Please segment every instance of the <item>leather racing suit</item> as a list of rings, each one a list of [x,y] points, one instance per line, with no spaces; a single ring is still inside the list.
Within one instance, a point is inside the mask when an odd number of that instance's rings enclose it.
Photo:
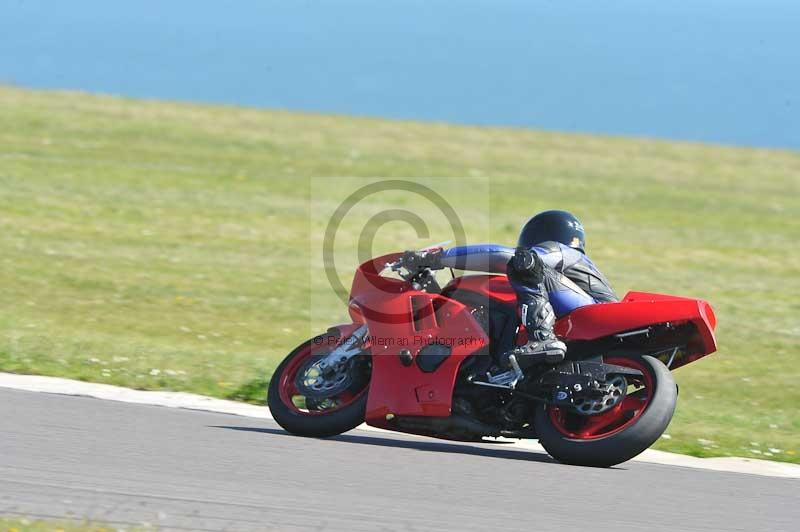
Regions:
[[[507,274],[517,297],[521,319],[532,342],[558,342],[552,330],[556,319],[580,307],[598,303],[619,301],[606,278],[588,257],[580,251],[557,242],[543,242],[527,250],[489,244],[453,247],[442,252],[440,265],[451,268]],[[521,363],[526,353],[522,350],[518,352]],[[559,358],[563,359],[563,349]]]

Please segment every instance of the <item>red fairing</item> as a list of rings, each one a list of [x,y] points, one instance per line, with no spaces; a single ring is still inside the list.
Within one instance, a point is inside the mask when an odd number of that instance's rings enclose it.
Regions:
[[[690,355],[703,355],[713,353],[717,348],[714,333],[716,318],[710,305],[703,300],[640,292],[629,292],[620,302],[592,305],[579,308],[557,321],[555,331],[558,336],[571,340],[594,340],[612,335],[668,322],[676,325],[689,322],[695,325],[698,336],[697,341],[690,343]]]
[[[512,305],[516,303],[516,295],[506,276],[502,275],[467,275],[455,279],[449,283],[445,289],[446,293],[453,290],[465,290],[472,291],[501,302]]]
[[[384,321],[392,321],[408,319],[407,313],[400,312],[396,313],[383,303],[384,297],[405,293],[410,289],[410,284],[402,280],[381,276],[380,272],[384,270],[386,264],[397,260],[402,254],[396,253],[376,258],[361,265],[357,270],[351,287],[349,311],[352,319],[359,323],[363,323],[369,319]],[[370,330],[374,337],[374,332]]]
[[[461,362],[467,357],[488,344],[488,337],[463,304],[442,296],[415,290],[405,281],[376,276],[386,263],[397,259],[398,255],[389,255],[365,264],[357,271],[351,294],[351,312],[369,324],[369,337],[373,358],[366,416],[367,424],[388,428],[387,415],[402,416],[425,416],[446,417],[450,415],[454,384]],[[420,350],[433,342],[451,346],[451,353],[435,371],[427,373],[421,370],[415,362]],[[408,350],[414,360],[409,366],[403,365],[400,355],[401,350]]]
[[[439,306],[438,310],[429,314],[429,320],[411,320],[405,323],[390,323],[368,320],[372,342],[373,363],[366,415],[366,423],[377,426],[386,426],[386,416],[390,414],[401,416],[449,416],[456,376],[463,360],[488,344],[488,338],[463,304],[454,301],[417,291],[414,295],[419,306]],[[421,370],[416,363],[420,350],[432,343],[440,343],[451,347],[451,354],[435,371],[428,373]],[[409,312],[408,298],[399,297],[386,303]],[[409,351],[414,360],[409,366],[401,364],[400,351],[405,349]]]

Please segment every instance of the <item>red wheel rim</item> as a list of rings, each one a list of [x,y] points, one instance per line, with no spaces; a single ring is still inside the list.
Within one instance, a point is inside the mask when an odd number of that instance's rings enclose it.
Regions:
[[[280,375],[276,376],[279,380],[278,390],[281,402],[288,408],[297,414],[314,416],[319,415],[325,415],[342,409],[352,404],[366,392],[368,386],[366,385],[356,393],[346,390],[328,399],[338,401],[334,407],[317,410],[302,409],[296,405],[294,399],[302,396],[296,385],[296,378],[298,372],[309,358],[313,356],[327,353],[331,349],[321,348],[310,342],[298,349],[283,369]]]
[[[559,432],[572,439],[585,440],[594,440],[604,438],[620,432],[635,423],[644,412],[649,404],[653,393],[655,391],[653,377],[647,365],[639,359],[621,358],[607,358],[605,363],[623,366],[641,371],[644,376],[635,378],[627,377],[629,385],[637,386],[636,390],[630,393],[618,404],[604,413],[592,416],[581,415],[553,406],[547,406],[550,421]]]

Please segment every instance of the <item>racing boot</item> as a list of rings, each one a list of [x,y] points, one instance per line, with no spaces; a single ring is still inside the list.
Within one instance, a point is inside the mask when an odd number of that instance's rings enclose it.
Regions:
[[[516,361],[523,370],[540,363],[557,364],[564,360],[566,352],[566,345],[556,337],[553,331],[555,320],[555,315],[551,305],[547,299],[540,299],[521,305],[522,319],[527,331],[529,340],[525,345],[518,347],[502,355],[500,362],[502,366],[511,367],[514,363],[508,358],[513,355]]]
[[[538,364],[558,364],[565,359],[566,345],[556,337],[553,331],[555,315],[551,306],[545,294],[545,298],[530,299],[528,303],[521,304],[523,322],[526,327],[529,339],[525,345],[517,347],[499,356],[498,364],[501,370],[494,373],[487,373],[485,381],[487,385],[504,387],[514,389],[520,381],[524,380],[526,370]]]
[[[525,325],[529,339],[528,343],[504,354],[499,363],[507,367],[517,364],[523,369],[542,363],[556,364],[564,360],[567,346],[555,336],[553,329],[555,322],[555,313],[549,301],[549,297],[545,285],[546,267],[537,253],[528,249],[519,247],[508,264],[507,269],[509,280],[516,293],[520,309],[521,321]],[[515,360],[510,360],[511,354]]]

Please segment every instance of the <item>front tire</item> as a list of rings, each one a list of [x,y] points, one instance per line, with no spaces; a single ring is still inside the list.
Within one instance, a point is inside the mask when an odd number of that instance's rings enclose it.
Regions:
[[[550,455],[562,463],[598,467],[608,467],[630,460],[651,446],[665,431],[673,416],[677,401],[677,387],[670,371],[662,362],[650,356],[643,356],[639,358],[606,358],[607,363],[639,369],[644,376],[639,383],[641,387],[608,413],[594,416],[586,416],[565,412],[551,405],[544,406],[536,411],[535,426],[541,443]]]
[[[309,359],[329,351],[324,346],[337,344],[338,336],[324,335],[308,341],[298,347],[288,355],[275,371],[269,384],[268,393],[268,405],[274,419],[282,428],[295,435],[318,438],[335,436],[353,429],[364,422],[367,401],[368,375],[355,380],[353,386],[336,396],[322,400],[315,398],[305,398],[300,395],[295,384],[298,373]],[[298,402],[305,403],[298,406]]]

